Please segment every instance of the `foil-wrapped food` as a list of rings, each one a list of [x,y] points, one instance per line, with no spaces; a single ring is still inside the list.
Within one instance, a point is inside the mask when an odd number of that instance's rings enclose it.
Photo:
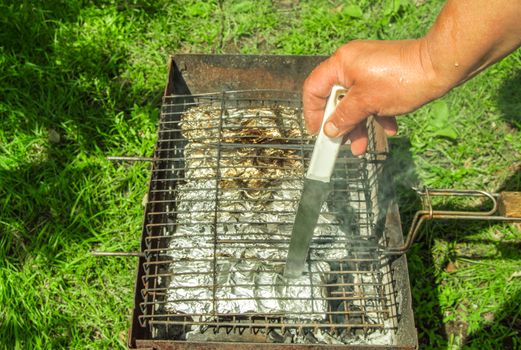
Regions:
[[[186,145],[184,153],[186,162],[185,167],[185,179],[196,180],[201,183],[219,178],[218,187],[224,191],[228,190],[227,195],[240,197],[246,200],[261,200],[271,196],[272,192],[265,189],[280,187],[281,183],[289,179],[301,179],[303,172],[302,156],[297,151],[272,148],[257,148],[239,147],[219,149],[204,144],[193,143]]]
[[[327,309],[324,292],[319,286],[323,283],[320,276],[330,267],[325,263],[316,263],[310,264],[310,271],[315,272],[309,276],[303,276],[288,283],[277,270],[281,267],[260,260],[221,258],[217,258],[215,276],[213,274],[212,262],[177,261],[171,265],[171,269],[183,273],[171,281],[170,286],[171,291],[167,297],[169,312],[188,314],[196,318],[211,315],[239,314],[243,315],[254,314],[261,314],[284,315],[285,311],[291,310],[294,319],[322,320]],[[291,300],[291,296],[301,299],[297,302]]]
[[[302,158],[298,159],[293,150],[253,149],[220,149],[219,161],[214,147],[192,143],[185,146],[185,181],[177,189],[177,207],[176,212],[177,232],[182,232],[189,236],[189,231],[208,234],[206,242],[198,241],[197,251],[206,250],[205,256],[210,257],[213,253],[213,244],[211,232],[213,219],[217,224],[215,228],[220,240],[228,242],[218,246],[220,252],[224,255],[237,258],[241,256],[275,260],[285,260],[287,254],[288,242],[292,229],[294,217],[303,185],[303,166]],[[346,255],[346,246],[340,242],[355,230],[361,231],[355,220],[356,212],[333,193],[329,203],[325,203],[314,233],[315,241],[320,242],[319,249],[310,250],[312,259],[339,259]],[[179,249],[184,246],[195,246],[183,239],[172,239],[172,248]],[[243,241],[247,238],[256,241],[254,245],[234,244],[233,241]],[[263,164],[270,164],[258,167],[252,164],[257,162],[255,157],[262,157]],[[345,223],[351,217],[351,225],[340,225],[340,217]],[[274,165],[270,163],[270,159],[274,159]]]
[[[301,112],[290,108],[266,108],[226,109],[210,106],[198,106],[190,109],[181,116],[180,129],[187,142],[184,148],[184,180],[171,189],[175,196],[176,207],[171,209],[175,229],[164,233],[172,237],[169,252],[173,262],[169,268],[173,276],[169,281],[166,309],[169,313],[189,315],[194,319],[207,320],[227,314],[253,314],[281,316],[289,323],[298,321],[326,322],[326,315],[332,308],[325,285],[334,282],[330,273],[332,266],[325,261],[344,258],[350,249],[345,242],[348,237],[368,235],[367,228],[357,226],[357,208],[345,205],[346,201],[333,194],[324,205],[315,233],[306,273],[300,278],[288,281],[282,275],[295,213],[302,188],[305,169],[303,151],[298,146],[303,140],[303,125]],[[329,343],[341,342],[338,337],[334,338],[324,334]],[[368,205],[364,200],[358,200],[360,206]],[[365,283],[359,276],[355,284]],[[290,143],[296,147],[280,147]],[[295,342],[306,342],[304,338],[299,340]],[[336,186],[347,186],[341,182]]]
[[[184,137],[192,142],[205,143],[215,143],[219,142],[234,143],[250,143],[255,144],[279,142],[285,143],[304,138],[303,125],[301,114],[297,109],[288,107],[264,108],[227,108],[223,110],[220,106],[206,106],[202,105],[191,108],[184,113],[180,125]]]

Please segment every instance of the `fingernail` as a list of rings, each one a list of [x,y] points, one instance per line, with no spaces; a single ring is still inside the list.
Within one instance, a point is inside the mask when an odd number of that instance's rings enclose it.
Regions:
[[[335,125],[331,122],[327,122],[324,126],[324,131],[327,136],[333,138],[333,137],[337,137],[339,135],[339,131]]]
[[[385,134],[388,136],[395,136],[397,134],[397,130],[392,130],[384,129]]]

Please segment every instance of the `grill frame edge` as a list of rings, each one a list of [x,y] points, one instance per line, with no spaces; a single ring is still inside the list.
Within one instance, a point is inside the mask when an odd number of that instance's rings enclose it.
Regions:
[[[230,90],[251,89],[283,89],[298,92],[304,80],[314,67],[326,58],[326,56],[282,56],[260,55],[202,55],[184,54],[172,56],[169,61],[169,71],[164,96],[175,94],[192,94]],[[143,278],[145,257],[139,257],[135,286],[134,305],[127,346],[131,349],[243,349],[354,349],[418,349],[418,342],[412,309],[410,284],[408,274],[406,256],[402,255],[391,262],[392,270],[396,272],[396,282],[401,289],[403,298],[400,306],[401,318],[397,330],[398,345],[310,345],[292,344],[209,342],[204,343],[172,340],[153,340],[147,327],[141,327],[139,320],[139,305],[145,300],[139,291],[144,287]],[[397,204],[392,199],[388,205],[385,225],[392,228],[393,245],[403,243],[403,236]],[[382,129],[375,122],[377,150],[388,151],[387,139]],[[141,251],[145,250],[145,225],[143,225]],[[150,207],[147,206],[144,215],[144,223]],[[265,79],[258,79],[259,72],[263,72]],[[211,81],[206,81],[200,77],[212,77]],[[153,188],[150,180],[148,191]]]

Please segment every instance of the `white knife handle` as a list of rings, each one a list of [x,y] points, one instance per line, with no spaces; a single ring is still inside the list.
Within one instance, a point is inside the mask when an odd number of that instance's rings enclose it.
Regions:
[[[334,166],[343,138],[342,136],[335,138],[330,138],[325,135],[323,129],[326,122],[329,118],[338,103],[347,91],[343,86],[334,85],[326,104],[324,115],[318,136],[316,140],[309,166],[306,176],[307,178],[324,182],[329,182],[333,171]]]

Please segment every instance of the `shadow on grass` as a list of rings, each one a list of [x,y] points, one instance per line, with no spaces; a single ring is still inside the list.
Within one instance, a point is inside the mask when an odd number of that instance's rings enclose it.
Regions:
[[[81,151],[106,150],[112,147],[106,143],[119,131],[114,116],[122,112],[124,120],[136,106],[159,105],[162,93],[160,89],[153,91],[134,88],[130,82],[121,77],[122,70],[128,66],[127,60],[129,56],[122,39],[113,39],[113,31],[101,32],[101,38],[83,33],[81,11],[88,7],[102,11],[103,7],[89,2],[64,2],[32,1],[0,6],[0,22],[3,26],[0,35],[3,49],[0,53],[3,64],[0,68],[2,112],[7,112],[5,117],[0,118],[0,128],[7,130],[8,138],[13,125],[17,125],[16,131],[32,134],[42,130],[50,131],[61,137],[61,141],[52,145],[60,153],[66,150],[72,156]],[[123,2],[118,6],[124,9],[132,9],[138,5]],[[151,5],[146,1],[139,5],[151,11]],[[114,18],[125,18],[123,14],[115,13]],[[68,27],[67,23],[75,24]]]
[[[463,334],[463,348],[480,349],[491,348],[500,344],[503,349],[521,349],[521,292],[508,296],[497,312],[484,321],[481,329],[466,335],[466,325],[455,323],[444,324],[442,312],[438,301],[437,282],[434,259],[430,251],[430,243],[435,238],[450,242],[475,244],[479,240],[467,238],[468,236],[485,229],[495,223],[479,221],[445,220],[434,223],[426,223],[420,231],[420,235],[408,254],[409,268],[413,298],[413,309],[421,348],[446,348],[449,344],[450,333]],[[415,212],[422,206],[416,194],[411,190],[411,186],[417,186],[419,182],[414,171],[414,164],[409,150],[410,146],[407,139],[391,138],[391,151],[395,168],[394,175],[398,174],[394,185],[398,196],[404,231],[408,233],[409,225]],[[503,118],[516,133],[521,125],[521,95],[518,90],[521,85],[521,70],[505,81],[501,88],[497,103],[501,109]],[[480,243],[495,247],[494,257],[490,257],[490,251],[449,254],[445,264],[458,258],[463,258],[484,260],[501,258],[521,261],[521,242],[504,242],[487,239],[479,239]],[[496,191],[521,191],[521,168],[514,163],[513,173]],[[463,207],[453,204],[443,207],[448,210],[485,211],[491,206],[488,202],[471,207]],[[431,225],[438,225],[436,236],[421,234],[421,231],[428,232]]]
[[[466,324],[459,322],[449,322],[445,324],[443,314],[439,302],[436,280],[439,274],[435,266],[440,266],[440,262],[436,261],[431,249],[434,238],[450,242],[475,244],[478,240],[466,238],[494,224],[490,222],[479,221],[441,220],[434,223],[427,222],[420,231],[420,235],[408,254],[409,270],[413,300],[413,309],[421,348],[435,349],[448,347],[451,334],[461,334],[466,337]],[[409,150],[411,145],[406,138],[390,138],[391,159],[389,166],[394,177],[393,184],[398,199],[404,234],[408,232],[414,213],[421,208],[421,200],[411,187],[419,185],[411,154]],[[517,293],[505,300],[497,313],[493,317],[492,321],[484,322],[482,328],[463,339],[464,348],[482,349],[485,339],[495,339],[495,344],[500,337],[504,349],[517,349],[521,345],[518,339],[521,332],[521,294]],[[449,253],[446,257],[447,261],[442,262],[442,266],[459,258],[477,259],[484,260],[500,257],[506,259],[521,259],[521,242],[504,242],[483,239],[478,242],[493,245],[496,253],[493,258],[487,257],[490,251],[454,255]],[[498,191],[512,190],[521,190],[521,168],[510,177],[502,184]],[[472,207],[450,203],[443,209],[452,210],[477,211],[488,210],[490,204],[485,203]],[[434,236],[428,233],[434,224],[443,228]]]
[[[413,309],[420,347],[441,348],[447,345],[446,335],[443,325],[443,316],[441,311],[437,289],[434,285],[436,279],[432,255],[427,242],[416,242],[409,253],[407,254],[413,304]],[[389,140],[391,153],[389,161],[386,165],[388,171],[392,174],[394,191],[397,197],[404,235],[408,232],[415,212],[421,208],[421,202],[417,194],[412,188],[419,186],[419,180],[416,173],[413,159],[410,151],[411,145],[409,139],[402,137],[396,137]]]
[[[0,5],[1,41],[0,60],[0,139],[0,147],[9,151],[0,165],[0,276],[6,277],[0,284],[2,305],[0,313],[0,343],[7,348],[36,348],[38,343],[50,348],[67,347],[79,339],[91,337],[93,342],[109,335],[114,338],[111,321],[103,324],[98,320],[112,317],[106,311],[109,305],[118,308],[113,314],[124,315],[126,299],[132,299],[131,292],[116,302],[105,299],[93,311],[90,303],[95,297],[103,294],[98,285],[108,270],[113,274],[122,272],[111,266],[111,261],[91,262],[88,245],[103,240],[110,240],[110,233],[98,237],[110,214],[105,214],[108,205],[117,206],[114,178],[103,178],[112,173],[101,158],[104,153],[124,149],[125,133],[140,126],[129,117],[136,105],[158,105],[161,91],[138,91],[129,83],[117,79],[119,66],[127,57],[112,60],[110,47],[94,46],[83,57],[75,46],[67,43],[58,48],[55,39],[61,24],[81,22],[80,13],[86,2],[26,1]],[[122,123],[116,124],[116,114],[121,114]],[[77,290],[87,285],[92,281],[92,289]]]
[[[521,85],[521,70],[518,70],[517,72],[504,81],[500,89],[497,101],[498,105],[501,110],[504,119],[510,126],[518,131],[521,129],[521,94],[519,88]],[[519,191],[521,187],[517,187]]]
[[[491,339],[496,340],[495,344],[500,343],[502,349],[521,349],[521,292],[516,292],[503,301],[501,306],[498,311],[491,316],[491,320],[484,322],[482,328],[473,332],[464,342],[463,349],[481,349],[490,348],[485,345]],[[506,242],[487,240],[480,240],[480,242],[493,245],[499,255],[504,259],[515,260],[519,261],[521,266],[521,242]],[[513,80],[518,82],[514,84],[521,84],[521,74],[518,73],[512,80],[508,80],[505,84],[508,97],[513,91],[517,92],[517,96],[509,97],[503,106],[508,107],[505,111],[505,119],[509,122],[517,123],[518,127],[521,120],[519,115],[509,114],[516,109],[509,109],[514,104],[520,105],[521,95],[517,85],[517,90],[513,89],[511,91]],[[499,187],[498,191],[521,191],[521,168],[519,168]],[[486,260],[487,256],[474,256],[468,258],[478,258],[481,260]],[[461,242],[467,242],[468,240],[464,238],[459,240]],[[486,227],[487,223],[483,223],[479,226]],[[521,109],[517,109],[518,114]]]
[[[54,40],[59,23],[78,21],[81,10],[87,5],[73,2],[59,3],[44,1],[33,1],[0,6],[3,14],[0,18],[3,28],[0,37],[4,49],[0,54],[7,62],[0,70],[0,102],[5,116],[0,117],[0,129],[6,134],[6,144],[19,142],[20,153],[13,156],[25,158],[25,162],[16,162],[15,166],[8,166],[7,170],[0,168],[0,196],[8,199],[3,206],[3,216],[16,234],[3,238],[4,243],[8,241],[20,247],[40,249],[39,244],[46,241],[46,237],[40,237],[35,242],[34,235],[42,230],[42,225],[59,223],[76,239],[91,235],[86,228],[74,227],[74,223],[81,222],[71,212],[71,207],[85,205],[84,200],[93,205],[90,200],[78,197],[92,181],[104,182],[96,179],[101,172],[101,165],[90,164],[85,158],[124,148],[126,131],[130,136],[139,125],[132,125],[131,114],[136,105],[159,105],[162,91],[135,91],[129,83],[116,79],[120,62],[110,59],[110,48],[95,47],[84,57],[79,57],[74,45],[56,48]],[[36,140],[42,133],[49,133],[49,141],[27,145],[23,139]],[[7,245],[10,259],[16,260],[18,248]],[[116,114],[121,114],[123,122],[117,125]],[[55,234],[51,231],[46,231],[49,236]],[[103,210],[96,203],[96,210]]]
[[[521,292],[517,292],[504,301],[500,309],[492,316],[492,320],[485,323],[483,327],[477,331],[473,332],[466,340],[464,349],[482,349],[491,348],[484,345],[489,339],[500,340],[501,345],[501,349],[512,350],[521,348]]]

